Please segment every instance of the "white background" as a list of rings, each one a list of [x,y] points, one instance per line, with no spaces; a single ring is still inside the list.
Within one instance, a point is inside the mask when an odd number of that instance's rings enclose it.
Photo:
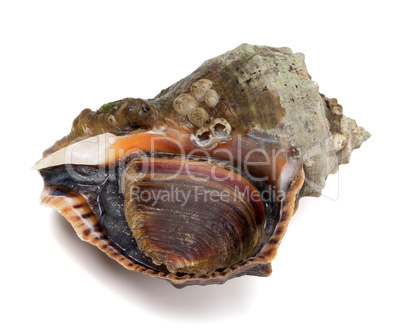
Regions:
[[[401,40],[400,8],[397,1],[251,1],[171,1],[1,1],[0,9],[1,185],[1,229],[0,324],[2,333],[85,333],[174,332],[203,333],[207,332],[324,333],[401,333],[402,295],[401,258],[402,254],[400,201],[401,177]],[[372,137],[353,154],[350,165],[341,166],[339,174],[330,176],[326,193],[335,198],[303,198],[273,263],[273,275],[268,278],[245,277],[229,281],[222,286],[193,287],[177,290],[167,283],[125,270],[92,246],[80,241],[68,223],[51,209],[38,205],[43,181],[36,172],[28,169],[41,157],[42,151],[68,132],[75,116],[86,106],[96,110],[104,103],[127,97],[149,98],[193,71],[205,60],[234,48],[243,42],[274,46],[286,46],[305,54],[309,72],[327,96],[338,98],[346,114],[372,133]]]

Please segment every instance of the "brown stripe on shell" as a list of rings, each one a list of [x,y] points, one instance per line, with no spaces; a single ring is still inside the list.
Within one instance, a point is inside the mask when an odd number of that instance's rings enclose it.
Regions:
[[[274,233],[262,249],[258,255],[258,257],[262,259],[266,262],[271,262],[275,258],[278,248],[287,229],[289,222],[295,211],[295,205],[296,197],[302,186],[304,182],[304,173],[302,169],[301,171],[297,176],[291,183],[285,197],[282,202],[282,206],[280,214],[280,219],[275,228]]]
[[[125,214],[130,228],[137,242],[139,249],[157,265],[165,265],[172,274],[177,272],[202,275],[235,264],[257,252],[263,240],[265,216],[264,205],[255,186],[230,164],[221,160],[179,156],[160,156],[147,159],[134,159],[128,164],[123,178],[125,203]],[[159,199],[151,200],[143,199],[142,194],[174,192],[185,194],[183,199],[172,198],[165,200]],[[254,192],[253,196],[241,195]]]
[[[70,223],[81,240],[88,242],[101,250],[127,268],[131,269],[134,264],[137,264],[131,259],[120,255],[120,250],[113,246],[110,241],[100,230],[98,221],[84,197],[75,191],[69,190],[61,190],[56,187],[47,187],[45,186],[41,195],[41,204],[54,208],[70,222]]]
[[[180,276],[170,273],[156,272],[152,269],[147,268],[142,265],[123,255],[114,255],[117,249],[111,245],[109,240],[100,232],[96,232],[92,238],[92,233],[88,236],[83,235],[83,230],[90,227],[92,231],[98,223],[94,216],[90,218],[77,220],[74,218],[81,215],[73,205],[83,204],[83,208],[89,209],[89,207],[84,198],[76,192],[72,198],[70,195],[54,195],[49,187],[44,187],[41,197],[41,203],[54,208],[69,221],[79,237],[83,240],[95,246],[129,270],[139,272],[151,277],[157,278],[168,281],[177,288],[181,288],[190,285],[196,285],[222,284],[229,279],[245,275],[249,275],[265,277],[271,275],[271,262],[275,257],[278,244],[273,245],[267,243],[261,251],[255,256],[245,260],[241,264],[233,266],[224,270],[221,275],[217,276],[212,274],[200,275],[186,275]],[[304,174],[302,169],[290,185],[285,197],[286,203],[281,210],[281,218],[275,229],[275,235],[281,240],[285,232],[291,217],[294,212],[296,198],[304,182]]]

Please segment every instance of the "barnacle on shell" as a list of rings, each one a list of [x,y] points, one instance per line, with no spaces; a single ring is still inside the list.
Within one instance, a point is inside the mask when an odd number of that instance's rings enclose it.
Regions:
[[[196,108],[191,109],[187,116],[190,122],[194,125],[199,128],[204,126],[210,121],[210,117],[205,109],[200,107],[196,107]]]
[[[352,151],[357,148],[369,137],[369,133],[345,116],[336,99],[328,99],[318,91],[318,85],[311,80],[304,63],[304,56],[287,48],[274,48],[244,44],[235,49],[205,62],[190,75],[148,100],[128,98],[106,104],[96,111],[84,109],[74,122],[70,133],[44,152],[44,156],[34,167],[40,171],[45,184],[41,199],[43,204],[56,208],[73,226],[80,238],[94,245],[128,269],[169,281],[176,286],[216,284],[241,275],[268,276],[271,272],[271,263],[301,196],[319,196],[329,173],[337,171],[339,164],[348,163]]]

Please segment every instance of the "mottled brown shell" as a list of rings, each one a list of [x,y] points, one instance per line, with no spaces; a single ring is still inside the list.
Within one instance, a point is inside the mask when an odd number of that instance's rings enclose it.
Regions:
[[[322,95],[308,73],[304,63],[304,56],[287,48],[274,48],[244,44],[235,49],[205,62],[193,73],[148,100],[128,98],[106,104],[96,111],[84,109],[74,122],[70,133],[44,152],[44,158],[34,166],[40,170],[45,182],[41,203],[54,207],[67,218],[82,239],[92,243],[127,268],[170,281],[174,285],[223,283],[230,278],[245,275],[268,276],[272,270],[270,265],[300,196],[319,196],[329,172],[335,172],[339,164],[348,162],[351,152],[369,137],[369,133],[345,116],[336,99],[328,99]],[[198,167],[206,176],[218,163],[242,176],[240,184],[249,183],[262,194],[268,188],[273,195],[284,194],[279,198],[239,204],[231,218],[227,216],[226,203],[219,203],[220,208],[208,216],[214,224],[218,221],[225,223],[217,229],[212,223],[211,230],[218,231],[224,226],[236,230],[243,236],[240,246],[235,243],[236,233],[228,233],[225,242],[211,235],[211,247],[185,247],[183,233],[196,245],[204,236],[200,231],[202,220],[178,219],[183,216],[202,213],[202,208],[193,201],[182,211],[175,209],[172,220],[166,223],[172,230],[178,228],[174,236],[169,234],[158,212],[168,212],[168,207],[153,207],[142,201],[132,199],[127,189],[134,187],[167,187],[170,183],[156,183],[151,179],[138,180],[138,159],[145,156],[165,160],[167,155],[174,157],[164,166],[173,166],[178,156],[185,157],[187,166]],[[124,181],[111,170],[117,170],[127,176],[134,176],[135,181]],[[208,186],[219,189],[229,185],[211,180]],[[78,166],[83,177],[74,180],[71,171]],[[197,184],[186,179],[179,186]],[[162,243],[168,240],[173,245],[171,249]],[[235,192],[231,192],[229,203],[237,196]],[[97,173],[106,177],[100,181],[97,177]],[[268,157],[269,167],[262,164]],[[265,205],[265,213],[261,213],[261,205]],[[257,182],[254,178],[266,178]]]

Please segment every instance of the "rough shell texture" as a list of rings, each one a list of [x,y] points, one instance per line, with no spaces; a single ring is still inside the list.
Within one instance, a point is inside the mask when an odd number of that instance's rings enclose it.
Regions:
[[[168,126],[175,128],[181,127],[192,131],[192,124],[174,110],[173,101],[181,94],[189,94],[193,83],[201,79],[211,80],[213,89],[221,96],[220,102],[211,111],[211,117],[223,117],[239,132],[245,132],[256,126],[264,129],[271,134],[284,136],[301,151],[307,182],[303,185],[302,196],[319,196],[329,173],[336,172],[339,164],[348,163],[352,151],[360,146],[370,135],[366,130],[356,125],[355,121],[344,116],[342,108],[335,99],[328,99],[318,92],[318,87],[308,74],[304,61],[304,55],[300,53],[293,54],[289,48],[274,48],[244,44],[237,48],[218,57],[208,60],[189,76],[161,92],[156,98],[149,100],[133,99],[129,98],[107,104],[96,112],[86,109],[74,121],[71,133],[53,146],[45,155],[64,147],[71,143],[102,133],[126,134],[136,129],[152,129],[160,119],[165,119]],[[344,149],[334,150],[332,146],[334,136],[339,134],[345,137]],[[114,115],[116,121],[110,124],[109,115]]]
[[[221,283],[230,278],[247,274],[267,277],[271,271],[270,265],[300,196],[319,196],[329,173],[337,171],[339,164],[348,163],[352,151],[369,137],[369,133],[345,116],[336,99],[328,99],[318,91],[318,86],[311,80],[304,63],[304,56],[287,48],[274,48],[244,44],[235,49],[205,62],[194,72],[149,100],[128,98],[103,105],[98,111],[86,109],[75,119],[70,133],[44,152],[44,158],[36,164],[46,182],[42,198],[43,203],[54,207],[70,221],[81,238],[95,245],[126,267],[153,276],[167,280],[176,285]],[[155,213],[151,207],[145,208],[142,202],[122,199],[124,191],[118,177],[112,177],[110,165],[102,184],[93,176],[106,165],[114,164],[122,172],[144,153],[149,157],[158,152],[184,157],[188,165],[193,166],[193,156],[208,156],[214,161],[227,161],[242,174],[248,161],[255,164],[245,178],[265,177],[265,181],[252,184],[261,194],[268,187],[274,187],[271,193],[277,195],[282,191],[283,197],[263,201],[266,208],[265,217],[249,211],[253,219],[235,217],[232,221],[218,212],[211,216],[214,222],[224,219],[234,228],[245,225],[240,222],[266,220],[262,238],[242,227],[240,233],[245,235],[246,244],[252,240],[260,240],[261,244],[243,252],[230,247],[232,240],[220,248],[211,248],[217,257],[205,265],[191,270],[179,255],[179,248],[175,252],[150,237],[158,229],[152,224]],[[84,165],[78,181],[71,178],[67,163]],[[192,110],[205,110],[202,122],[192,121]],[[226,254],[226,260],[219,262],[226,246],[238,255]],[[98,149],[83,149],[85,141],[97,143]],[[183,209],[183,214],[187,210],[199,213],[200,209],[194,205]],[[268,159],[272,162],[268,168],[255,165]],[[209,160],[210,167],[203,166],[204,170],[212,169],[214,163]],[[244,205],[241,210],[250,210],[250,205]],[[151,182],[145,185],[154,189],[155,184]],[[194,263],[202,263],[194,254]],[[222,152],[229,152],[234,159],[230,158]],[[247,152],[260,152],[250,157]],[[82,213],[78,208],[86,208]]]

